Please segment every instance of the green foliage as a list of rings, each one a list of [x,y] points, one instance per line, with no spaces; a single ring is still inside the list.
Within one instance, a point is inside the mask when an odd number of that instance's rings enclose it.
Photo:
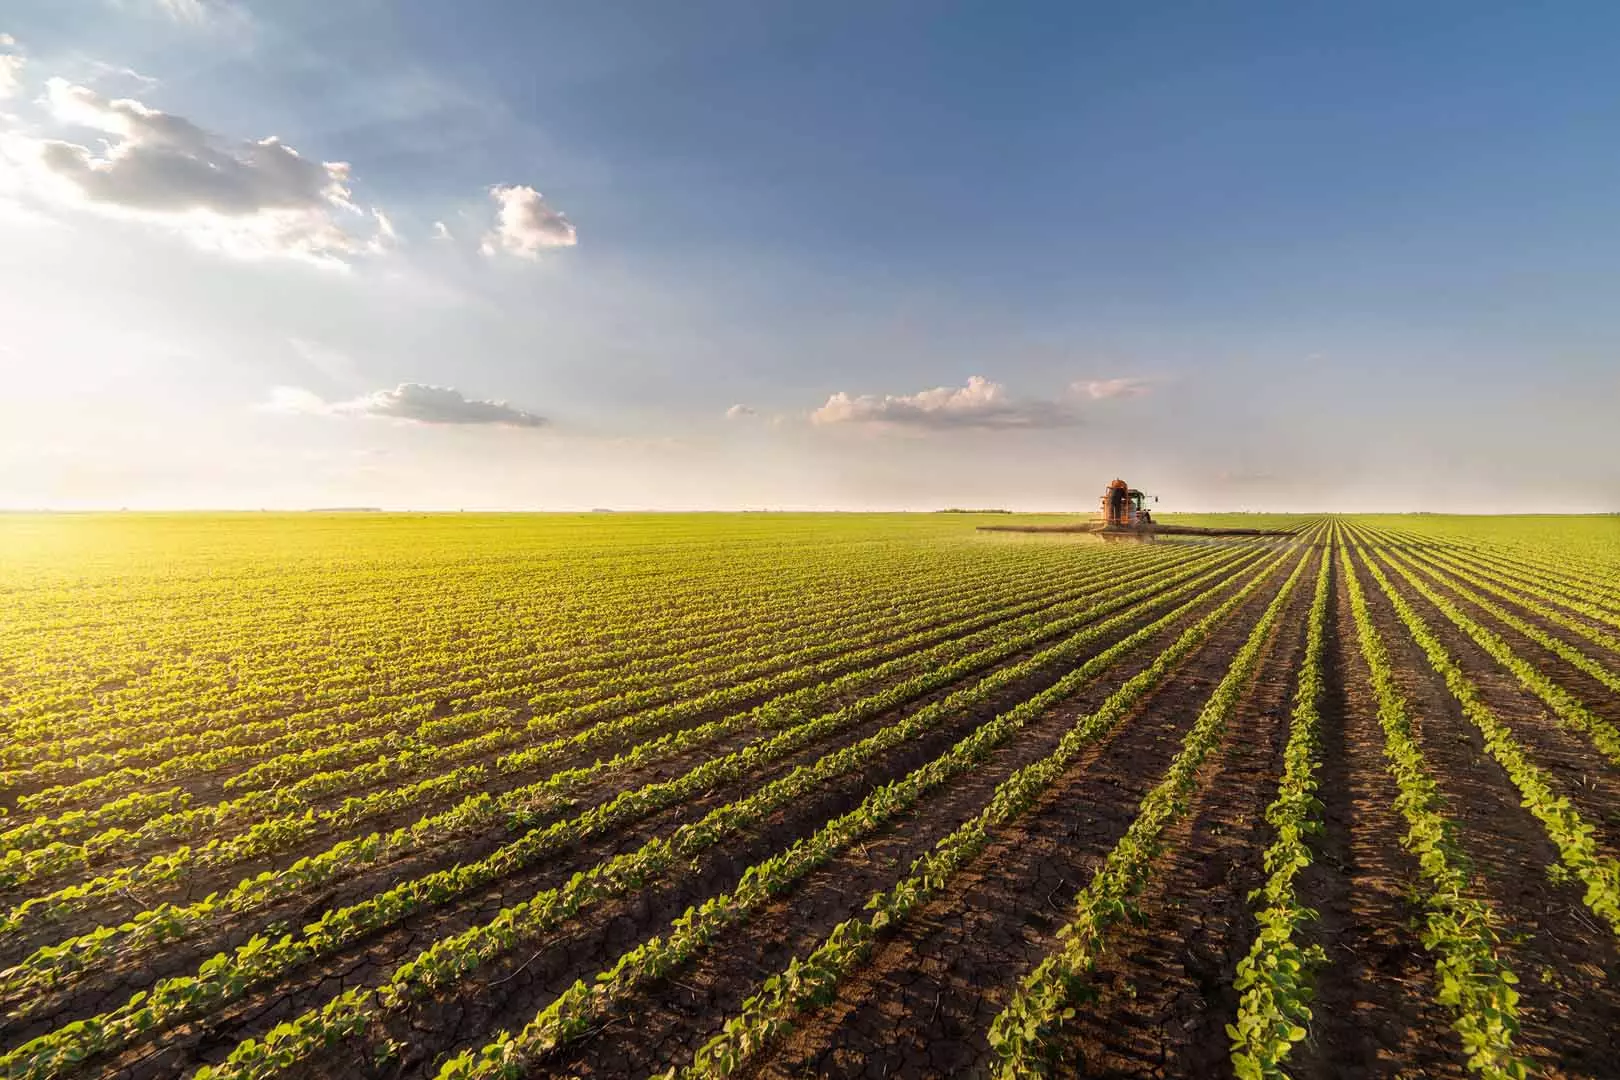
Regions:
[[[1236,1017],[1225,1029],[1231,1039],[1234,1074],[1242,1080],[1278,1080],[1287,1076],[1284,1065],[1295,1044],[1308,1036],[1313,969],[1326,961],[1320,945],[1302,945],[1296,935],[1318,914],[1301,903],[1294,889],[1295,877],[1313,861],[1308,838],[1321,831],[1321,804],[1315,797],[1320,750],[1320,703],[1323,695],[1328,605],[1334,554],[1331,546],[1323,552],[1309,615],[1305,656],[1296,687],[1283,773],[1276,798],[1266,811],[1266,820],[1276,831],[1276,837],[1264,854],[1267,883],[1249,899],[1262,904],[1255,917],[1260,929],[1247,955],[1238,964],[1234,988],[1242,993]]]
[[[1426,911],[1421,941],[1435,957],[1436,999],[1451,1010],[1469,1068],[1490,1080],[1520,1080],[1528,1074],[1529,1063],[1513,1046],[1519,1029],[1517,978],[1500,955],[1499,919],[1489,903],[1475,895],[1470,880],[1470,868],[1454,837],[1454,825],[1444,812],[1444,802],[1421,754],[1384,642],[1372,622],[1354,559],[1345,559],[1346,579],[1361,652],[1370,672],[1389,771],[1397,785],[1396,807],[1409,826],[1402,842],[1415,857],[1428,887],[1421,899]],[[1382,582],[1375,566],[1365,563]]]
[[[523,1026],[448,1062],[445,1076],[523,1076],[547,1050],[592,1029],[633,991],[713,947],[800,880],[977,767],[1028,723],[1170,626],[1198,620],[1063,738],[1053,754],[1014,773],[982,809],[811,950],[765,980],[683,1070],[708,1077],[744,1072],[805,1013],[827,1004],[878,943],[943,890],[1248,597],[1271,603],[1126,834],[1077,900],[1061,939],[989,1031],[1009,1076],[1047,1071],[1069,1023],[1090,1002],[1089,965],[1144,889],[1305,562],[1283,581],[1289,543],[1171,543],[1113,548],[1063,538],[979,534],[960,515],[188,516],[10,517],[0,531],[1,649],[8,678],[0,708],[0,789],[15,812],[3,821],[0,930],[39,947],[0,974],[10,1019],[28,1026],[110,962],[133,969],[171,945],[195,949],[226,920],[260,933],[0,1055],[0,1076],[90,1075],[121,1050],[209,1014],[431,908],[449,905],[576,846],[754,775],[771,781],[459,932],[418,944],[379,986],[322,998],[198,1075],[212,1079],[297,1074],[318,1054],[397,1057],[385,1033],[425,999],[453,993],[592,910],[666,882],[698,856],[973,710],[997,715],[948,750],[747,869],[736,883],[566,991]],[[1558,848],[1557,879],[1580,883],[1588,908],[1620,934],[1620,863],[1493,712],[1415,608],[1432,609],[1611,762],[1620,763],[1620,729],[1521,651],[1526,639],[1610,691],[1620,690],[1620,526],[1612,520],[1422,518],[1362,519],[1343,527],[1355,554],[1321,562],[1264,857],[1265,883],[1250,896],[1257,931],[1238,971],[1239,1007],[1228,1028],[1237,1076],[1281,1077],[1311,1028],[1311,990],[1322,958],[1295,886],[1321,824],[1316,792],[1328,588],[1343,577],[1420,883],[1422,944],[1435,956],[1435,998],[1449,1010],[1469,1067],[1487,1077],[1521,1077],[1516,979],[1428,771],[1360,581],[1369,575]],[[297,920],[267,924],[273,904],[479,837],[498,844]],[[1309,523],[1218,514],[1184,522],[1271,527]],[[1038,672],[1056,684],[1014,705],[1008,691]],[[849,733],[889,713],[899,719],[853,742]]]
[[[1395,588],[1376,561],[1369,557],[1365,564],[1412,637],[1462,707],[1463,713],[1480,731],[1487,752],[1502,767],[1521,794],[1523,805],[1538,819],[1557,848],[1564,869],[1586,885],[1584,904],[1620,935],[1620,861],[1602,851],[1594,829],[1574,808],[1566,796],[1558,794],[1550,773],[1533,763],[1516,741],[1509,726],[1488,707],[1474,685],[1407,600]],[[1466,630],[1472,621],[1427,587],[1393,558],[1388,564],[1416,591],[1428,597],[1442,612],[1455,612],[1455,621]],[[1512,653],[1496,656],[1512,671]],[[1486,641],[1484,628],[1476,629],[1476,640]]]
[[[1048,1075],[1051,1070],[1063,1029],[1088,994],[1086,978],[1110,928],[1131,916],[1131,900],[1140,892],[1165,844],[1165,831],[1186,813],[1189,794],[1196,785],[1198,771],[1210,749],[1219,741],[1227,721],[1258,666],[1273,628],[1308,563],[1308,553],[1298,563],[1258,620],[1199,715],[1164,777],[1143,799],[1137,816],[1077,898],[1072,919],[1059,931],[1060,948],[1046,957],[1023,981],[1010,1002],[993,1020],[987,1036],[999,1059],[997,1077],[1008,1078]]]
[[[890,932],[948,884],[955,872],[981,853],[990,842],[996,828],[1017,819],[1055,781],[1082,750],[1114,729],[1146,693],[1163,681],[1181,660],[1209,637],[1225,618],[1264,584],[1278,564],[1273,560],[1228,598],[1188,628],[1143,671],[1129,679],[1093,713],[1080,718],[1050,755],[1021,769],[999,785],[983,811],[940,841],[931,852],[915,861],[908,875],[894,886],[871,897],[865,905],[869,914],[840,923],[814,951],[763,982],[760,991],[746,1000],[740,1013],[726,1022],[721,1033],[704,1045],[680,1075],[692,1077],[725,1077],[743,1069],[751,1058],[788,1027],[797,1015],[827,1002],[841,977],[866,959],[879,935]],[[1048,695],[1073,692],[1062,683],[996,720],[999,724],[1020,714],[1049,707]],[[1168,617],[1145,631],[1171,625]]]

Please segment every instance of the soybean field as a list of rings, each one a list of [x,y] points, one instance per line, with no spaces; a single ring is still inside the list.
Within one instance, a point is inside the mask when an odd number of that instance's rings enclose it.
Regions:
[[[1285,535],[1104,542],[1094,536],[976,532],[976,514],[432,515],[336,514],[0,515],[0,1076],[37,1078],[908,1077],[1615,1077],[1620,1061],[1620,517],[1237,516]]]

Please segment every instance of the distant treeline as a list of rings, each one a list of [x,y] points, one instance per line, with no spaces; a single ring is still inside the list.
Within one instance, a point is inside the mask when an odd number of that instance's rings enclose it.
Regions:
[[[947,508],[936,511],[936,513],[955,514],[1011,514],[1012,511],[1005,509],[976,509],[954,508]]]

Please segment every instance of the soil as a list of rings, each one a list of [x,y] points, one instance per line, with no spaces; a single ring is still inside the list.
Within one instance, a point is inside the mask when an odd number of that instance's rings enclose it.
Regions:
[[[1138,803],[1164,772],[1206,701],[1271,597],[1257,597],[1228,620],[1106,740],[1081,757],[1040,801],[875,952],[871,962],[844,983],[834,1004],[809,1017],[759,1069],[761,1076],[926,1076],[986,1073],[994,1059],[984,1033],[1022,976],[1050,951],[1078,893],[1135,817]]]
[[[1540,1062],[1574,1076],[1602,1076],[1612,1066],[1620,1032],[1620,953],[1613,934],[1598,924],[1582,902],[1583,889],[1578,884],[1554,885],[1546,872],[1559,856],[1540,823],[1520,804],[1520,796],[1507,775],[1484,750],[1482,738],[1397,617],[1387,598],[1364,575],[1373,620],[1388,645],[1398,684],[1409,701],[1422,750],[1457,823],[1457,841],[1475,869],[1475,886],[1499,914],[1509,965],[1519,976],[1522,1049]],[[1451,624],[1387,569],[1392,582],[1423,616],[1471,681],[1506,696],[1493,661],[1469,653],[1443,629]],[[1532,731],[1530,708],[1505,718],[1518,734]]]
[[[579,845],[538,866],[511,875],[448,906],[419,912],[387,931],[356,942],[353,946],[211,1015],[206,1025],[189,1025],[156,1036],[152,1041],[164,1051],[152,1058],[144,1047],[119,1058],[121,1065],[141,1059],[144,1066],[133,1075],[164,1075],[179,1062],[222,1058],[241,1038],[251,1037],[353,985],[377,985],[401,962],[434,940],[488,920],[502,909],[605,859],[635,849],[652,836],[661,835],[803,763],[867,735],[949,691],[952,687],[863,723],[835,738],[801,751],[764,772],[710,791],[703,798],[669,809]],[[900,775],[938,753],[985,718],[1052,683],[1063,672],[1049,668],[1002,691],[983,707],[951,718],[939,728],[890,753],[888,757],[859,774],[828,784],[755,832],[723,842],[707,853],[690,873],[677,877],[677,888],[653,918],[664,922],[736,879],[747,866],[858,803],[871,788]],[[1090,655],[1155,615],[1146,613],[1081,655]],[[341,889],[345,895],[364,896],[377,891],[379,882],[359,880]],[[122,1000],[132,988],[126,984],[101,996],[102,1008]],[[591,953],[599,967],[618,953]],[[634,941],[609,941],[608,946],[622,952]],[[330,907],[347,901],[341,896],[323,904]],[[1004,662],[1012,665],[1025,657],[1022,653]]]
[[[1322,736],[1319,796],[1324,829],[1315,843],[1316,859],[1296,880],[1301,902],[1320,913],[1303,940],[1323,947],[1326,962],[1317,970],[1309,1035],[1290,1056],[1291,1072],[1301,1080],[1369,1080],[1415,1076],[1456,1079],[1464,1076],[1460,1040],[1450,1032],[1451,1018],[1433,997],[1434,963],[1418,939],[1422,908],[1413,900],[1422,884],[1417,862],[1401,844],[1407,826],[1395,807],[1398,790],[1387,766],[1369,671],[1358,647],[1342,559],[1336,567],[1324,699],[1321,706]]]
[[[1262,587],[1112,730],[1084,750],[1046,794],[908,920],[885,936],[824,1005],[750,1063],[750,1076],[986,1076],[995,1062],[985,1032],[1025,975],[1055,948],[1076,896],[1135,817],[1287,570],[1280,564]],[[1087,982],[1094,994],[1063,1029],[1060,1075],[1188,1079],[1231,1074],[1226,1027],[1239,1004],[1232,980],[1256,930],[1250,893],[1264,882],[1263,857],[1304,646],[1318,547],[1270,637],[1257,672],[1199,773],[1197,787],[1136,903],[1136,920],[1116,927]],[[1303,903],[1319,912],[1299,933],[1327,957],[1314,973],[1313,1016],[1286,1067],[1299,1080],[1466,1077],[1460,1041],[1434,991],[1434,958],[1421,944],[1423,878],[1406,847],[1368,670],[1357,643],[1341,556],[1332,578],[1318,794],[1324,826],[1296,886]],[[1470,889],[1495,912],[1505,960],[1519,977],[1520,1049],[1548,1077],[1615,1077],[1620,1056],[1620,944],[1583,902],[1583,887],[1548,876],[1559,853],[1361,562],[1356,569],[1470,873]],[[445,1058],[524,1024],[577,979],[590,979],[694,905],[733,888],[747,867],[811,832],[1165,611],[1145,606],[1070,662],[1050,664],[992,696],[653,879],[637,894],[587,907],[577,918],[498,957],[452,991],[386,1015],[363,1033],[284,1073],[288,1077],[426,1079]],[[614,1077],[654,1074],[687,1061],[770,975],[806,953],[960,824],[979,813],[1001,780],[1050,752],[1064,733],[1149,662],[1210,604],[1206,601],[1012,736],[985,760],[804,876],[670,976],[634,988],[590,1031],[537,1063],[532,1075]],[[352,987],[374,987],[425,946],[700,816],[1032,653],[1032,649],[832,734],[686,803],[625,821],[481,887],[410,915],[190,1023],[174,1026],[80,1072],[136,1080],[181,1075]],[[1417,576],[1597,715],[1620,725],[1620,694],[1460,595],[1431,545],[1400,542],[1370,553],[1530,758],[1596,831],[1606,853],[1620,852],[1620,771],[1395,571],[1409,557],[1441,577]],[[221,923],[187,943],[127,956],[68,985],[28,1019],[0,1022],[5,1047],[125,1002],[129,995],[279,922],[298,924],[420,874],[478,859],[514,838],[494,830],[438,844]],[[580,784],[559,815],[602,803],[624,788],[670,777],[759,737],[751,730]],[[56,926],[0,942],[0,962],[156,901],[156,894],[124,897]],[[1620,657],[1546,617],[1538,601],[1485,598],[1611,669]],[[197,895],[330,844],[330,835],[268,860],[195,880],[162,897]],[[496,782],[499,791],[611,751],[596,751]],[[1076,579],[1038,588],[1078,604]],[[415,820],[421,806],[364,828],[365,832]],[[1268,555],[1299,546],[1236,540]],[[1511,577],[1511,558],[1476,563]]]
[[[725,949],[715,951],[675,979],[642,988],[620,1012],[635,1019],[634,1033],[605,1032],[575,1053],[564,1052],[544,1065],[551,1075],[627,1075],[663,1069],[690,1056],[741,1003],[759,974],[779,970],[794,956],[810,952],[836,924],[859,913],[866,897],[891,886],[916,859],[965,821],[979,813],[1000,782],[1017,769],[1050,753],[1061,737],[1127,679],[1146,667],[1201,611],[1184,618],[1136,651],[1131,658],[1025,728],[987,762],[923,801],[913,812],[866,844],[808,876],[788,897],[725,938]],[[702,1002],[681,993],[681,988],[708,988]],[[1253,611],[1259,600],[1249,603],[1236,618]]]

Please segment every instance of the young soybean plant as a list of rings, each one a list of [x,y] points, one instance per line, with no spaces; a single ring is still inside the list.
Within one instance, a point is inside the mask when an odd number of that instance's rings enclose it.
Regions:
[[[1312,853],[1306,838],[1322,830],[1321,805],[1315,796],[1320,755],[1320,704],[1324,689],[1323,673],[1327,634],[1327,611],[1336,542],[1331,541],[1320,565],[1308,625],[1306,651],[1295,694],[1283,774],[1276,799],[1266,810],[1266,819],[1278,832],[1263,858],[1268,874],[1267,883],[1248,898],[1264,905],[1255,914],[1260,930],[1247,956],[1238,964],[1234,988],[1242,992],[1235,1022],[1225,1028],[1232,1041],[1232,1063],[1238,1080],[1277,1080],[1286,1076],[1283,1066],[1294,1045],[1308,1035],[1313,968],[1326,960],[1320,945],[1300,946],[1295,933],[1318,914],[1301,903],[1293,884],[1300,870],[1312,863]]]

